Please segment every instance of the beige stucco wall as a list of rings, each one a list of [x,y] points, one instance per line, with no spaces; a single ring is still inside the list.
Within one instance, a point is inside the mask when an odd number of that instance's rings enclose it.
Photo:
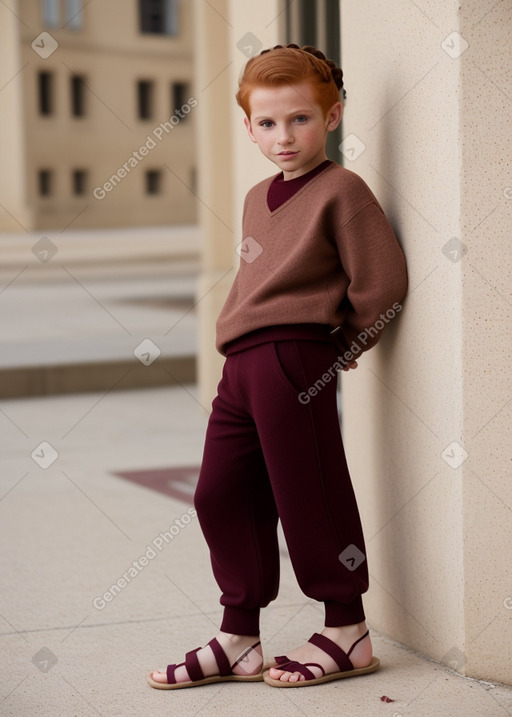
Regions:
[[[342,135],[354,134],[367,146],[360,157],[344,163],[364,177],[380,199],[402,243],[408,260],[410,287],[402,311],[377,348],[362,358],[358,370],[343,377],[344,436],[367,537],[371,587],[365,602],[369,619],[376,627],[425,654],[450,664],[465,675],[512,682],[512,642],[510,564],[512,537],[510,446],[511,261],[510,238],[512,195],[510,173],[511,74],[507,44],[512,28],[512,10],[503,3],[431,3],[426,7],[395,1],[383,5],[342,1],[342,54],[348,94]]]
[[[199,347],[198,366],[200,397],[204,406],[209,408],[222,370],[223,358],[214,350],[215,336],[215,323],[236,273],[240,259],[235,248],[241,241],[241,217],[243,200],[248,189],[263,178],[274,173],[273,168],[249,139],[243,124],[244,114],[235,101],[239,75],[251,52],[257,53],[261,49],[277,44],[282,20],[282,2],[278,0],[265,0],[256,4],[239,3],[234,0],[216,0],[206,4],[196,0],[196,78],[198,89],[199,110],[197,114],[198,136],[199,215],[203,236],[202,270],[198,286]]]
[[[20,231],[20,225],[31,224],[31,216],[26,203],[25,189],[25,168],[24,164],[25,140],[23,129],[22,96],[22,85],[19,79],[21,65],[21,54],[18,38],[18,19],[5,4],[0,4],[0,42],[2,61],[0,65],[0,153],[2,164],[0,175],[0,227],[7,231]]]

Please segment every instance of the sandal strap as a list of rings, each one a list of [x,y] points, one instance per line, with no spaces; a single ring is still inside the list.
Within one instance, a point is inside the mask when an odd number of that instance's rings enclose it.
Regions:
[[[302,663],[295,661],[288,661],[280,664],[278,669],[287,671],[292,672],[298,672],[304,676],[307,681],[317,679],[317,676],[307,667],[314,666],[320,668],[322,672],[322,676],[326,675],[323,667],[317,663]]]
[[[175,684],[176,682],[175,675],[175,671],[179,665],[175,664],[170,664],[172,665],[168,665],[166,669],[167,681],[168,684]]]
[[[338,667],[341,672],[350,671],[354,669],[354,668],[347,654],[334,642],[325,636],[315,632],[308,641],[321,649],[330,657],[331,657]]]
[[[208,644],[212,650],[219,669],[219,676],[227,676],[232,674],[231,666],[227,657],[222,647],[216,638],[213,638]]]
[[[194,673],[194,668],[193,659],[192,655],[201,649],[200,647],[186,654],[185,662],[171,664],[166,667],[167,684],[176,684],[175,673],[176,669],[180,667],[185,666],[186,667],[190,677],[193,679],[190,673],[191,669]],[[201,671],[201,675],[199,678],[200,680],[204,677],[196,656],[197,666]]]
[[[191,681],[195,682],[204,679],[204,674],[199,662],[197,655],[198,651],[203,648],[200,647],[185,654],[185,666],[189,675]]]
[[[353,643],[347,654],[347,657],[349,657],[353,650],[356,645],[370,634],[368,629],[365,634]]]
[[[196,649],[189,652],[185,655],[185,661],[172,664],[167,666],[166,672],[167,676],[167,685],[176,685],[176,678],[174,674],[179,667],[186,667],[191,680],[202,680],[204,676],[196,654],[201,648],[196,646]],[[192,677],[193,673],[197,676]]]

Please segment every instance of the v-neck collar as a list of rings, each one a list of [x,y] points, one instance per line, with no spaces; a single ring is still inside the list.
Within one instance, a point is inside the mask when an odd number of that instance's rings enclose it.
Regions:
[[[277,178],[282,176],[282,172],[269,178],[265,186],[265,209],[268,216],[273,216],[277,214],[295,200],[295,198],[300,196],[307,187],[319,177],[336,165],[336,163],[328,159],[329,164],[326,164],[319,172],[309,179],[289,198],[275,209],[271,211],[268,204],[268,193],[271,185]],[[315,172],[318,167],[316,167],[311,170],[307,174]],[[302,179],[302,176],[295,178],[296,179]],[[286,181],[295,181],[294,179]]]

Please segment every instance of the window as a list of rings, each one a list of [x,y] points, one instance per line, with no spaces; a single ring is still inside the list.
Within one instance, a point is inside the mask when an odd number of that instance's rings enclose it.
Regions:
[[[148,170],[146,173],[146,195],[157,195],[161,193],[161,183],[162,174],[160,170]]]
[[[72,172],[72,191],[75,196],[82,196],[86,194],[87,190],[87,171],[82,169],[77,169]]]
[[[53,174],[52,170],[44,169],[39,171],[38,176],[38,192],[41,197],[46,197],[50,196],[53,192]]]
[[[139,20],[140,32],[153,34],[178,35],[178,0],[139,0]]]
[[[304,1],[299,2],[298,8],[300,16],[300,23],[302,36],[301,39],[301,45],[310,45],[317,46],[318,39],[317,32],[317,13],[316,2]]]
[[[174,114],[178,110],[180,110],[183,105],[186,104],[188,97],[187,86],[185,83],[177,82],[173,84],[171,90],[172,94],[171,101],[171,113]],[[184,114],[184,119],[188,116]]]
[[[75,117],[84,117],[86,113],[85,104],[85,94],[86,88],[85,79],[83,76],[73,75],[70,81],[71,103],[71,114]]]
[[[41,0],[43,24],[47,27],[54,28],[62,27],[73,30],[78,30],[82,29],[83,23],[83,17],[82,13],[83,7],[83,0]],[[63,22],[61,13],[64,6],[65,13]]]
[[[42,0],[42,14],[43,24],[47,27],[54,28],[60,26],[60,15],[59,4],[60,0]]]
[[[150,81],[139,81],[137,90],[138,96],[138,115],[139,119],[151,119],[153,115],[153,107],[154,83]]]
[[[66,18],[65,27],[74,30],[81,30],[83,25],[82,4],[82,0],[66,0]]]
[[[46,72],[39,72],[38,77],[38,96],[39,114],[47,116],[53,114],[54,108],[54,78],[53,73],[44,71]]]
[[[286,43],[294,43],[300,46],[310,44],[320,49],[325,55],[339,66],[341,53],[340,46],[340,0],[298,0],[286,4],[285,27]],[[340,162],[339,145],[341,141],[341,123],[336,130],[328,133],[326,148],[327,158]]]

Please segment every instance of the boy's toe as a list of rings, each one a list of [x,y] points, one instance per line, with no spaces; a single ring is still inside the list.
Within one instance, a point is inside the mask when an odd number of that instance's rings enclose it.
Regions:
[[[167,681],[167,676],[165,671],[155,671],[151,673],[151,675],[152,679],[157,682],[166,683]]]

